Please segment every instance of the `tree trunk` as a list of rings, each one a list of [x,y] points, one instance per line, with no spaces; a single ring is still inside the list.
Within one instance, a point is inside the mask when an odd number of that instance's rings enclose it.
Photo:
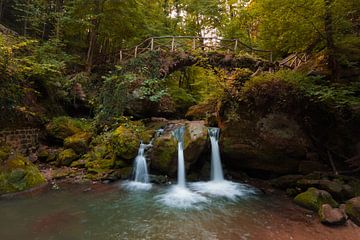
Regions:
[[[324,18],[325,28],[325,34],[328,52],[328,67],[330,68],[331,72],[331,77],[334,81],[339,79],[339,68],[338,63],[336,59],[336,49],[334,41],[333,23],[331,9],[332,11],[332,6],[333,0],[324,0],[325,4],[325,14]]]
[[[86,68],[86,72],[90,73],[92,69],[93,62],[94,52],[96,46],[97,40],[98,30],[100,22],[99,15],[101,11],[100,6],[100,1],[98,0],[94,0],[94,15],[96,16],[92,21],[92,28],[90,29],[89,38],[89,45],[87,53]]]
[[[7,0],[0,0],[0,22],[2,20],[3,10],[5,6],[5,1]]]

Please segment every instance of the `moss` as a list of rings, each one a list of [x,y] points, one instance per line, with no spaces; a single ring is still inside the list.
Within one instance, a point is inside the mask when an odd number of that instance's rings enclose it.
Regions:
[[[332,207],[336,207],[339,205],[338,204],[332,197],[328,192],[314,188],[309,188],[307,191],[299,194],[294,198],[294,202],[299,205],[314,211],[318,211],[323,204],[328,204],[332,206]]]
[[[37,167],[26,158],[21,155],[17,154],[9,158],[0,168],[0,193],[5,193],[21,191],[34,187],[40,184],[45,183],[45,179]]]
[[[82,159],[80,159],[85,161],[85,169],[86,167],[88,173],[86,177],[92,180],[98,180],[98,179],[103,177],[105,173],[106,173],[115,166],[115,162],[116,158],[114,154],[111,151],[110,147],[106,145],[97,145],[99,146],[95,146],[93,150],[84,155]]]
[[[64,139],[64,144],[65,148],[70,148],[74,150],[75,152],[79,154],[84,153],[88,150],[88,146],[92,136],[92,134],[87,132],[80,132]]]
[[[123,159],[130,160],[136,157],[139,145],[139,144],[141,140],[137,134],[132,129],[122,125],[115,130],[112,137],[111,142],[114,153],[119,157]]]
[[[60,166],[70,166],[71,163],[79,157],[73,149],[66,149],[62,151],[61,151],[58,156],[57,159],[57,165]]]
[[[350,219],[358,225],[360,226],[360,197],[355,197],[346,202],[345,211],[347,215],[348,215]]]
[[[0,145],[0,162],[5,160],[8,159],[9,155],[10,155],[11,149],[9,146],[5,145]]]
[[[153,149],[155,150],[153,153],[152,160],[151,165],[152,163],[152,168],[154,168],[164,174],[170,174],[168,173],[174,170],[172,169],[171,168],[172,162],[177,152],[177,144],[175,139],[171,137],[166,137],[168,138],[160,138],[156,139],[153,145]]]
[[[46,128],[48,135],[56,140],[61,140],[61,141],[68,137],[73,135],[82,131],[90,131],[90,123],[84,120],[78,119],[69,118],[71,117],[61,116],[63,117],[57,117],[55,118],[50,122],[46,125]]]

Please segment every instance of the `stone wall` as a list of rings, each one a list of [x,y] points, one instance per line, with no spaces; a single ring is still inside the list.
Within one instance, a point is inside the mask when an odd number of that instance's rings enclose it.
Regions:
[[[40,130],[35,128],[25,128],[27,129],[7,130],[0,131],[0,142],[4,142],[11,146],[13,148],[17,150],[25,153],[28,150],[32,148],[36,148],[38,146],[39,142],[39,138]]]

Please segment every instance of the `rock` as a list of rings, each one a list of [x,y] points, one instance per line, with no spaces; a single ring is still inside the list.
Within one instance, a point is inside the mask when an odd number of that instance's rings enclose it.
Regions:
[[[105,176],[104,175],[103,179],[114,181],[121,179],[119,180],[125,180],[130,178],[132,173],[132,167],[124,167],[126,168],[118,169],[114,170],[109,173]]]
[[[319,211],[320,207],[324,204],[329,204],[333,207],[337,207],[339,205],[338,204],[332,197],[329,193],[323,190],[321,190],[311,187],[313,188],[310,188],[305,192],[299,194],[294,198],[294,202],[299,205],[308,209],[315,211]]]
[[[64,147],[73,149],[76,153],[81,154],[85,153],[88,149],[89,144],[92,136],[90,133],[86,132],[80,132],[78,133],[77,133],[64,139]]]
[[[61,116],[63,117],[57,117],[52,119],[46,126],[46,130],[49,137],[54,140],[60,143],[62,143],[64,139],[82,131],[84,131],[89,130],[90,126],[86,121],[78,119],[74,119],[66,116]]]
[[[245,111],[241,113],[236,113],[235,119],[229,119],[222,123],[222,132],[220,142],[222,147],[225,163],[235,169],[243,170],[245,169],[253,171],[266,172],[277,174],[293,174],[298,172],[300,162],[306,158],[306,152],[310,141],[301,129],[298,123],[292,120],[290,116],[281,113],[273,114],[268,114],[264,118]]]
[[[139,135],[132,128],[122,125],[121,125],[114,131],[111,140],[112,147],[115,154],[119,157],[126,160],[131,160],[135,158],[136,157],[139,146],[141,139]]]
[[[326,165],[325,165],[318,161],[312,161],[304,160],[306,161],[301,161],[299,165],[299,173],[304,174],[308,174],[319,171],[325,171],[329,169],[330,168]]]
[[[115,154],[112,152],[110,146],[106,145],[99,145],[94,147],[91,151],[84,155],[81,160],[85,160],[85,169],[86,167],[88,173],[87,177],[93,180],[99,180],[105,176],[114,166],[116,158]]]
[[[342,225],[346,223],[346,216],[344,212],[341,209],[337,208],[333,208],[331,205],[327,204],[323,204],[320,208],[318,213],[320,218],[321,223],[328,225]]]
[[[353,222],[359,226],[360,226],[360,197],[356,197],[347,201],[346,204],[345,211],[347,215]]]
[[[79,157],[73,149],[65,149],[58,154],[57,159],[57,165],[60,166],[70,166],[71,163]]]
[[[276,188],[282,189],[293,188],[297,187],[297,182],[302,179],[303,179],[304,176],[302,175],[286,175],[272,180],[271,183],[272,186]]]
[[[298,181],[297,182],[297,186],[304,190],[309,188],[310,187],[314,187],[329,192],[336,199],[342,200],[346,199],[349,194],[352,194],[348,192],[351,191],[350,186],[348,185],[343,185],[336,181],[333,181],[324,179],[316,180],[306,179],[302,179]]]
[[[37,151],[38,160],[41,162],[48,162],[48,161],[50,154],[48,148],[42,148]]]
[[[0,165],[0,194],[21,191],[40,185],[46,182],[45,178],[40,172],[38,168],[26,158],[19,154],[11,156]]]
[[[151,169],[158,173],[171,176],[175,176],[177,169],[177,149],[178,145],[176,140],[172,135],[172,131],[181,125],[185,125],[184,142],[184,146],[185,166],[187,170],[197,161],[205,148],[207,144],[207,129],[204,121],[187,121],[181,122],[171,123],[166,127],[164,133],[154,141],[153,146],[149,155],[149,159],[151,160]]]
[[[85,159],[78,159],[80,160],[73,161],[70,166],[71,167],[80,168],[84,168],[86,163]]]
[[[165,175],[149,175],[149,180],[151,183],[160,184],[165,184],[169,182],[169,180],[167,176]]]
[[[11,148],[5,144],[1,144],[0,147],[0,164],[3,161],[7,160],[10,155],[11,151]]]

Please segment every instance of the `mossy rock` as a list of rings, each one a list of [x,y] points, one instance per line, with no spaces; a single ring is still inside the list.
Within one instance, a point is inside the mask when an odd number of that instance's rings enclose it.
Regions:
[[[33,187],[37,186],[46,182],[45,178],[40,172],[38,168],[26,158],[20,154],[16,154],[4,162],[0,167],[0,194],[14,192],[23,191]]]
[[[167,135],[158,138],[154,141],[151,154],[151,168],[163,174],[173,175],[176,170],[176,159],[175,159],[177,155],[177,143],[175,139],[171,135]]]
[[[85,160],[85,169],[86,167],[88,173],[86,177],[92,180],[98,180],[100,179],[115,166],[116,156],[112,153],[111,148],[107,145],[99,145],[94,147],[91,151],[84,155],[81,160]]]
[[[0,145],[0,162],[5,161],[9,157],[11,152],[11,148],[7,145],[4,144]]]
[[[80,132],[64,139],[64,147],[67,148],[73,149],[76,153],[81,154],[85,153],[88,149],[89,144],[92,137],[92,134],[87,132]]]
[[[126,160],[131,160],[135,158],[136,157],[139,146],[141,140],[139,135],[131,128],[121,125],[123,126],[120,126],[114,131],[111,139],[111,143],[114,153],[119,157]]]
[[[349,218],[355,223],[360,226],[360,197],[356,197],[347,201],[346,204],[345,211]]]
[[[294,202],[299,205],[308,209],[315,211],[319,211],[320,207],[324,204],[328,204],[333,207],[338,207],[338,204],[332,197],[328,192],[314,188],[309,188],[307,191],[299,194],[294,198]]]
[[[66,149],[62,151],[58,154],[57,161],[57,165],[60,166],[70,166],[73,161],[77,159],[78,159],[79,155],[72,149]]]
[[[87,121],[80,119],[76,119],[65,116],[61,116],[63,117],[58,117],[54,118],[46,125],[46,129],[48,136],[57,141],[61,142],[66,138],[83,131],[89,131],[90,129],[90,125]]]

